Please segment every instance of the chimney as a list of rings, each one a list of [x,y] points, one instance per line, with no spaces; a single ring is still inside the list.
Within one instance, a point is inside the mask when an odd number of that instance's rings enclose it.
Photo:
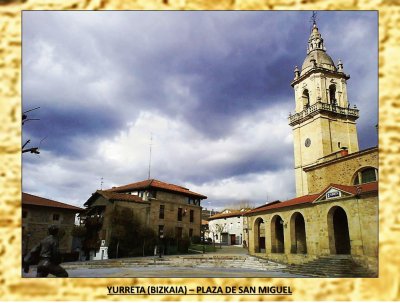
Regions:
[[[348,151],[347,147],[341,147],[341,149],[340,153],[342,157],[347,156],[348,155]]]

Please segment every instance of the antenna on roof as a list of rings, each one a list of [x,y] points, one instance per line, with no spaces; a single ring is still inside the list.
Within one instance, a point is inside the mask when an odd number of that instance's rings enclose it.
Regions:
[[[148,175],[148,179],[150,179],[151,173],[151,163],[152,147],[152,132],[151,135],[150,141],[149,156],[149,162]]]
[[[101,177],[101,189],[102,191],[103,181],[103,177]]]

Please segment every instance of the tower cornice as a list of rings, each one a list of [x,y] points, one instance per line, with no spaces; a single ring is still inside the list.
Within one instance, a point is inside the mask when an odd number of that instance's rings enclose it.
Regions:
[[[338,72],[334,71],[321,67],[315,67],[308,71],[304,74],[295,79],[291,82],[291,86],[293,87],[297,84],[301,82],[305,79],[316,73],[323,73],[325,74],[338,76],[343,79],[347,80],[350,79],[350,75],[346,74],[342,72]]]

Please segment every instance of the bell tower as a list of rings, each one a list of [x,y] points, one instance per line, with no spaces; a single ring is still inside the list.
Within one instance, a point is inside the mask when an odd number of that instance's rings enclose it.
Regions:
[[[337,66],[326,52],[323,39],[314,20],[307,47],[307,54],[300,71],[296,65],[294,79],[290,85],[294,88],[295,98],[295,113],[289,115],[289,124],[293,130],[296,188],[296,196],[309,194],[306,175],[303,169],[309,166],[339,157],[341,149],[351,153],[359,151],[356,125],[356,121],[359,116],[359,112],[355,105],[351,109],[347,94],[347,81],[351,77],[343,72],[343,63],[339,60]]]

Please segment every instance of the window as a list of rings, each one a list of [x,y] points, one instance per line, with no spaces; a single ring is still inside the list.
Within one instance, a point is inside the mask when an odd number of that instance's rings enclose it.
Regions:
[[[368,167],[357,172],[353,183],[356,185],[371,182],[377,181],[378,177],[378,170],[372,167]]]
[[[158,228],[158,237],[160,238],[164,236],[164,225],[159,225]]]
[[[191,227],[189,230],[189,237],[191,238],[193,235],[193,230]]]
[[[191,223],[194,222],[194,210],[190,210],[190,221]]]
[[[159,219],[164,219],[164,215],[165,205],[160,205],[159,214]]]
[[[218,234],[215,235],[216,240],[218,240]]]
[[[302,96],[303,106],[304,108],[308,108],[310,105],[310,101],[309,92],[306,88],[303,92]]]
[[[22,213],[22,218],[27,218],[28,214],[29,213],[25,210],[23,210]]]
[[[182,208],[178,208],[178,214],[177,219],[178,221],[182,221]]]
[[[337,101],[336,103],[336,96],[335,98],[336,92],[336,86],[333,84],[332,83],[329,87],[329,94],[330,102],[332,105],[336,105]]]
[[[60,215],[58,214],[53,214],[53,221],[59,221],[60,217]]]
[[[155,199],[157,195],[157,191],[153,190],[150,190],[149,193],[149,198],[154,198]]]

